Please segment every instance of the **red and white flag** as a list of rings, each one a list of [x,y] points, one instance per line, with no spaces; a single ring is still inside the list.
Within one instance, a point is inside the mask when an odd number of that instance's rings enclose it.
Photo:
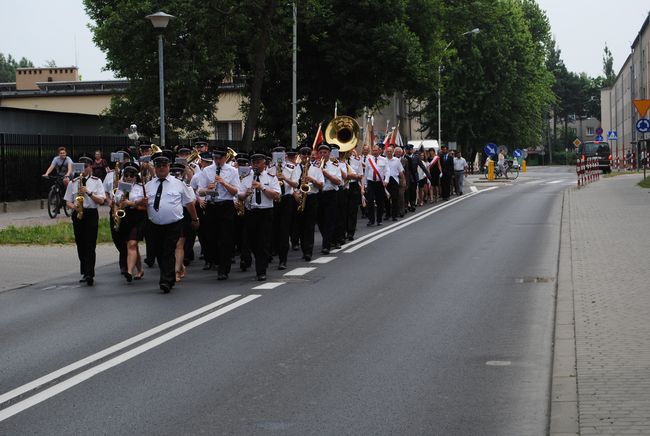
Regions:
[[[312,150],[317,150],[318,145],[320,145],[324,140],[324,136],[322,130],[322,123],[319,123],[317,132],[316,133],[312,147]]]

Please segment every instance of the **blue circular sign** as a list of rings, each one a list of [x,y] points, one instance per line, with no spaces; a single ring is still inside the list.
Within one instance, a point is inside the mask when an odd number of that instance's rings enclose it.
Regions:
[[[638,120],[636,124],[636,128],[638,132],[645,133],[650,131],[650,120],[649,120],[645,118],[642,118]]]
[[[519,158],[523,156],[523,152],[519,149],[515,149],[517,150],[514,150],[513,155],[514,157]]]
[[[493,143],[489,143],[484,147],[484,151],[486,155],[491,156],[495,155],[497,152],[498,147],[497,145]]]
[[[602,127],[598,127],[595,131],[596,135],[601,136],[603,132],[603,131]]]

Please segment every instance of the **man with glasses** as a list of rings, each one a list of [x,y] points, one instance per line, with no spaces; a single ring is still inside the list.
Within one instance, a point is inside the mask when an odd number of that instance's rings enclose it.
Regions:
[[[196,230],[199,226],[199,222],[194,204],[195,198],[194,192],[185,183],[170,175],[170,165],[174,154],[167,150],[162,151],[153,155],[154,168],[155,174],[154,178],[145,185],[146,197],[144,201],[147,206],[149,220],[147,228],[147,237],[160,268],[160,278],[159,282],[160,290],[164,293],[169,293],[176,282],[175,263],[175,249],[180,236],[183,217],[183,207],[186,207],[190,215],[192,228]]]
[[[98,206],[104,203],[105,197],[102,181],[92,175],[92,158],[85,156],[79,157],[79,163],[84,163],[84,172],[68,184],[64,198],[69,208],[73,210],[72,217],[73,228],[82,278],[80,282],[92,286],[94,282],[96,253],[96,247],[98,232]],[[83,196],[83,213],[81,218],[78,214],[76,199],[78,195]]]

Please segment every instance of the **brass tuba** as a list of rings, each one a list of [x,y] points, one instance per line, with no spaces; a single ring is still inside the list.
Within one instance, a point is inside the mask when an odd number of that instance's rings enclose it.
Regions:
[[[339,146],[340,152],[344,153],[355,148],[358,142],[360,135],[360,128],[356,120],[348,116],[338,116],[331,120],[326,129],[325,134],[325,141],[330,144],[334,144]]]
[[[157,153],[162,152],[162,150],[159,146],[155,144],[151,144],[152,152],[152,154],[156,154]]]
[[[237,152],[233,149],[229,147],[227,147],[226,158],[226,163],[228,163],[230,162],[237,157]]]

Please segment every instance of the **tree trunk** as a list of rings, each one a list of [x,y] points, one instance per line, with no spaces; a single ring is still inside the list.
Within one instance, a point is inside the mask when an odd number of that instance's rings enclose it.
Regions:
[[[267,55],[267,51],[270,44],[270,33],[272,22],[271,18],[276,4],[276,0],[265,0],[258,29],[259,31],[259,37],[257,41],[253,65],[253,80],[251,90],[250,100],[243,134],[242,145],[243,150],[251,151],[251,146],[254,133],[256,129],[261,107],[261,97],[263,84],[265,73],[265,62]]]

